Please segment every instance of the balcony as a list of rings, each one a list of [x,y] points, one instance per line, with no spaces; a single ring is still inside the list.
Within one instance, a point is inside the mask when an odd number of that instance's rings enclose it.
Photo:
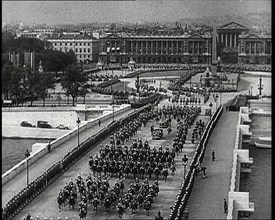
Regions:
[[[245,209],[238,209],[238,219],[245,219],[249,218],[249,216],[253,213],[255,209],[254,208],[254,204],[253,202],[249,202],[249,208]]]
[[[251,166],[253,163],[253,158],[249,158],[249,161],[245,162],[241,162],[241,173],[251,173]]]

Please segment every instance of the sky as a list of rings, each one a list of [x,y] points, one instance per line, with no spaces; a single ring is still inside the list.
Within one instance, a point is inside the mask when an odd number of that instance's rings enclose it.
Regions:
[[[263,12],[267,12],[271,13],[271,0],[140,0],[132,1],[128,0],[122,1],[107,1],[103,0],[99,1],[38,1],[2,1],[2,22],[12,23],[15,22],[29,24],[70,24],[77,23],[108,22],[116,22],[127,21],[131,22],[152,21],[167,22],[176,21],[185,18],[194,18],[213,15],[218,16],[227,14],[234,15],[244,15],[248,13]]]

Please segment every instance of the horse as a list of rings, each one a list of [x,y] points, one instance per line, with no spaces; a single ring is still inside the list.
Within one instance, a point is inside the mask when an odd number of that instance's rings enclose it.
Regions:
[[[89,203],[91,204],[93,200],[93,194],[92,190],[88,190],[87,197]]]
[[[104,205],[104,207],[107,213],[108,212],[110,211],[111,203],[109,198],[105,198]]]
[[[208,168],[204,167],[197,167],[196,170],[196,176],[197,178],[197,174],[200,172],[203,172],[203,177],[205,177],[205,170]]]
[[[165,181],[166,182],[168,174],[168,170],[169,169],[165,168],[162,173],[163,177]]]
[[[82,208],[79,210],[79,214],[80,220],[85,219],[86,219],[87,211],[86,212],[85,208]]]
[[[117,206],[117,211],[119,215],[119,218],[122,218],[124,212],[124,208],[122,204],[123,203],[119,203]]]
[[[127,179],[130,172],[130,169],[129,165],[126,165],[124,169],[125,177],[126,175]]]
[[[65,201],[64,196],[63,195],[59,195],[57,199],[59,210],[60,213],[64,205]]]
[[[69,197],[69,206],[70,210],[74,209],[74,208],[76,201],[75,197],[72,195]]]
[[[146,211],[147,216],[149,216],[149,211],[151,207],[151,203],[147,200],[144,202],[144,208]]]
[[[145,167],[143,166],[141,166],[139,170],[141,180],[142,178],[143,180],[145,173]]]
[[[103,207],[104,199],[105,199],[105,195],[103,191],[101,189],[98,193],[100,202],[101,203],[101,207]]]
[[[94,208],[95,211],[97,211],[97,208],[99,204],[99,202],[97,198],[98,197],[95,197],[92,202],[92,204]]]
[[[132,214],[136,213],[136,209],[138,208],[138,204],[136,200],[133,200],[131,204],[132,212]]]
[[[143,204],[144,198],[140,192],[137,197],[137,199],[139,206],[140,210],[140,212],[143,206]]]
[[[173,164],[175,163],[171,164],[170,169],[172,173],[173,177],[176,170],[175,164]]]
[[[158,167],[156,167],[154,171],[154,173],[156,177],[156,178],[158,182],[158,177],[161,173]]]
[[[147,170],[147,173],[149,177],[149,181],[151,178],[151,176],[153,172],[153,169],[150,165]]]

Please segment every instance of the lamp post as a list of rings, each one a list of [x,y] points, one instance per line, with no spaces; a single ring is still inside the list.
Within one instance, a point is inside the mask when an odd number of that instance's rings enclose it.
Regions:
[[[212,107],[213,105],[211,101],[209,105],[210,109],[210,119],[212,114],[212,112],[211,114],[212,110]]]
[[[111,85],[111,89],[112,99],[112,111],[113,123],[114,121],[114,96],[112,87],[112,83]]]
[[[27,186],[29,183],[29,177],[28,164],[28,158],[30,155],[29,151],[28,150],[27,148],[25,154],[26,162],[27,176]]]
[[[185,177],[186,167],[188,163],[188,159],[186,155],[186,153],[182,159],[182,163],[184,167],[183,172],[184,179],[185,181]]]
[[[217,93],[215,97],[216,111],[217,109],[217,100],[219,96]]]
[[[78,148],[79,146],[79,130],[80,122],[81,122],[79,118],[78,118],[77,122],[78,130]]]

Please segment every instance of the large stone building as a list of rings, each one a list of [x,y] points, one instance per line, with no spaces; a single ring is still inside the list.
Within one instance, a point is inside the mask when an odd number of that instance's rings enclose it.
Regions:
[[[222,44],[226,47],[229,47],[238,48],[239,36],[242,33],[247,33],[249,32],[249,28],[235,22],[230,22],[230,23],[220,26],[217,30],[218,37],[218,41],[224,43]]]
[[[74,33],[76,34],[69,33],[71,34],[61,34],[57,36],[53,36],[53,37],[47,40],[52,43],[53,49],[61,51],[66,53],[70,50],[72,50],[76,55],[77,61],[87,63],[93,62],[97,62],[99,53],[100,41],[94,37],[90,34],[82,33],[84,34]]]
[[[211,63],[211,50],[212,46],[211,35],[206,33],[204,35],[196,34],[191,35],[187,34],[179,35],[136,35],[124,33],[119,33],[117,34],[111,34],[101,39],[100,58],[105,64],[116,63],[121,63],[119,64],[127,63],[131,56],[136,63]]]
[[[269,35],[246,34],[241,34],[239,37],[238,58],[238,63],[241,64],[271,64],[272,49],[271,36]]]
[[[212,39],[213,33],[207,32],[203,34],[194,33],[196,34],[172,34],[168,35],[162,34],[155,35],[149,34],[140,35],[131,33],[113,33],[100,38],[100,52],[99,56],[101,60],[106,65],[115,64],[126,64],[130,59],[131,56],[136,63],[199,63],[210,64],[213,62],[211,56],[213,53],[212,47],[213,37]],[[251,35],[250,29],[242,25],[235,22],[231,22],[217,28],[217,42],[221,42],[225,48],[230,48],[235,49],[238,53],[238,63],[261,64],[270,64],[271,60],[271,37],[266,35],[265,36]],[[253,46],[247,47],[248,43]],[[255,44],[257,49],[253,49]],[[259,51],[260,46],[262,52]]]
[[[226,24],[217,29],[218,37],[218,41],[223,43],[224,46],[234,48],[238,51],[238,64],[271,64],[271,35],[263,34],[257,35],[259,34],[252,33],[250,29],[242,25],[235,22],[231,22]]]

